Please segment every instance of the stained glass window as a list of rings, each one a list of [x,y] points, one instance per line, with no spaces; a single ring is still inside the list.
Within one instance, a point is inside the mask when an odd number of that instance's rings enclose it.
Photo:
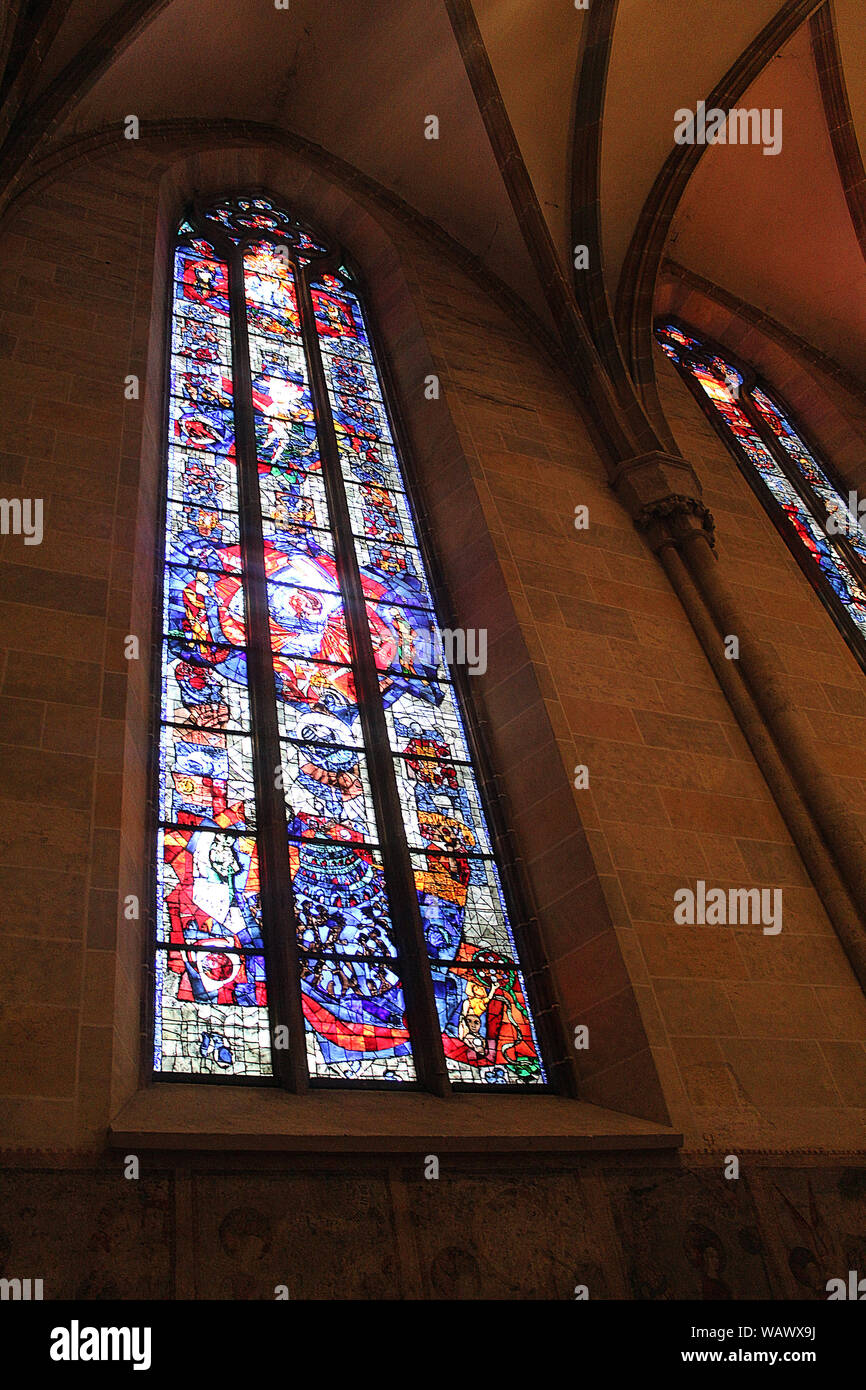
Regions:
[[[676,365],[737,458],[756,491],[861,662],[866,661],[866,529],[855,496],[843,492],[813,448],[808,445],[777,396],[744,365],[735,365],[714,345],[675,322],[663,322],[655,328],[660,347]]]
[[[156,888],[154,1069],[158,1076],[285,1084],[520,1088],[547,1085],[518,947],[513,895],[504,883],[454,671],[446,662],[441,630],[364,306],[344,258],[268,198],[248,196],[188,209],[175,241],[166,483]]]

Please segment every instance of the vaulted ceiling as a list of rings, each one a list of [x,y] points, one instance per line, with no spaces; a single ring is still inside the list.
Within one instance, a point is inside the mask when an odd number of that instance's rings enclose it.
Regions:
[[[854,232],[827,127],[807,28],[799,31],[760,75],[748,92],[744,105],[783,110],[783,147],[778,156],[764,156],[760,147],[715,147],[698,166],[673,221],[668,251],[679,262],[771,314],[789,328],[834,357],[855,374],[864,374],[863,346],[866,341],[866,264]]]
[[[673,200],[666,255],[780,321],[865,380],[866,265],[858,229],[851,170],[866,144],[866,36],[861,0],[832,0],[830,32],[851,114],[847,165],[840,174],[840,141],[831,137],[810,20],[822,4],[791,0],[592,0],[586,10],[558,0],[290,0],[285,10],[266,0],[9,0],[0,30],[0,176],[12,193],[25,187],[51,151],[100,129],[118,130],[129,113],[147,124],[175,119],[251,121],[294,132],[354,166],[439,226],[551,323],[551,299],[544,257],[552,255],[570,286],[577,206],[595,201],[599,207],[597,254],[611,313],[658,194],[676,159],[673,113],[744,77],[736,104],[783,110],[783,153],[765,157],[759,148],[707,147]],[[597,127],[597,149],[580,166],[586,123]],[[439,140],[425,139],[425,118],[438,117]]]

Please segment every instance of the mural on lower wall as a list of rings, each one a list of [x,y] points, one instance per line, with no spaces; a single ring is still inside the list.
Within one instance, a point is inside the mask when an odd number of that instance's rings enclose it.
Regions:
[[[662,1300],[827,1299],[827,1281],[866,1273],[866,1166],[756,1166],[736,1180],[726,1180],[718,1167],[618,1167],[593,1162],[541,1171],[515,1165],[483,1173],[443,1161],[439,1180],[425,1181],[422,1162],[403,1159],[390,1170],[349,1166],[339,1172],[150,1170],[144,1161],[139,1180],[125,1180],[119,1170],[11,1169],[0,1176],[0,1278],[42,1280],[44,1299],[272,1299],[280,1295],[295,1299],[619,1299]]]

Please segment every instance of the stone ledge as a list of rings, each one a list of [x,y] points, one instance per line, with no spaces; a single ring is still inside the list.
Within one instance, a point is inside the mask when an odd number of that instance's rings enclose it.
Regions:
[[[190,1085],[162,1082],[143,1089],[129,1100],[109,1126],[108,1144],[129,1149],[272,1150],[332,1152],[406,1152],[429,1151],[476,1152],[541,1152],[672,1149],[682,1146],[682,1135],[663,1125],[580,1101],[547,1095],[528,1097],[512,1094],[477,1097],[463,1092],[445,1100],[419,1093],[315,1091],[301,1097],[266,1088]]]

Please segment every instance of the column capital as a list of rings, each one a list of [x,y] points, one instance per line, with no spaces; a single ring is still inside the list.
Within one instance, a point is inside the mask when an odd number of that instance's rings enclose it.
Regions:
[[[690,533],[701,533],[710,545],[714,547],[714,520],[702,499],[702,489],[696,472],[688,460],[657,450],[624,461],[618,466],[611,479],[611,486],[632,517],[635,526],[646,534],[653,549],[657,550],[666,544],[678,544]]]

